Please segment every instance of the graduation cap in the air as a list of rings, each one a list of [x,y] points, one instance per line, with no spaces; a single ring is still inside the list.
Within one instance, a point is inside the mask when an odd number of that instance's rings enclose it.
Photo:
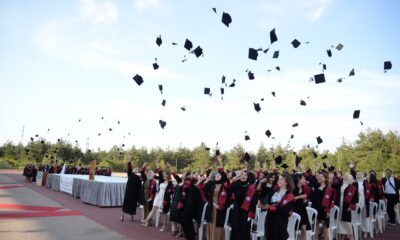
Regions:
[[[318,155],[315,151],[312,152],[315,159],[316,157],[317,159]]]
[[[360,115],[360,110],[355,110],[353,113],[353,119],[358,119]]]
[[[153,63],[152,65],[154,70],[157,70],[159,67],[158,63]]]
[[[323,141],[321,137],[319,135],[316,139],[318,144],[324,143],[323,142]]]
[[[248,58],[253,60],[257,60],[258,56],[258,52],[257,50],[253,48],[249,48]]]
[[[133,78],[133,79],[139,86],[144,82],[143,79],[140,75],[136,74]]]
[[[278,50],[274,52],[273,57],[274,58],[278,58],[279,56],[279,50]]]
[[[248,134],[247,135],[247,131],[245,131],[245,141],[251,140],[250,139],[250,138]]]
[[[322,159],[327,159],[328,157],[326,153],[323,157],[320,158]]]
[[[272,135],[271,131],[268,129],[265,133],[268,138]]]
[[[229,26],[232,21],[232,20],[231,16],[227,13],[223,12],[222,19],[221,18],[222,23],[228,27],[229,27]]]
[[[250,154],[249,154],[246,152],[243,154],[242,155],[241,161],[244,161],[249,162],[251,158]]]
[[[163,85],[159,84],[158,86],[159,90],[161,93],[162,95],[163,93]]]
[[[166,125],[166,122],[162,120],[159,120],[159,122],[160,126],[163,130]]]
[[[98,133],[98,136],[101,136],[101,133]]]
[[[32,141],[34,141],[34,138],[32,137],[29,139]]]
[[[254,74],[254,73],[249,70],[248,72],[248,76],[249,80],[254,80],[255,79]]]
[[[210,95],[211,91],[211,89],[207,87],[205,88],[204,89],[204,94],[209,95]]]
[[[297,167],[300,163],[302,159],[302,158],[297,155],[296,154],[295,160],[295,164]]]
[[[275,27],[274,29],[270,31],[270,38],[271,44],[272,44],[278,40],[277,36],[275,32]]]
[[[282,156],[278,155],[280,156],[275,157],[274,160],[276,164],[276,165],[280,165],[281,164],[283,160]]]
[[[231,87],[235,87],[235,85],[236,79],[233,79],[233,82],[228,86]]]
[[[258,103],[253,103],[255,111],[258,112],[261,110],[260,104]]]
[[[223,75],[221,78],[221,83],[224,84],[226,79],[227,78]]]
[[[325,78],[324,73],[319,74],[315,75],[314,76],[314,80],[316,84],[323,83],[325,82]]]
[[[163,99],[162,104],[162,106],[165,106],[166,105],[166,101],[167,100]]]
[[[300,105],[305,106],[306,106],[306,102],[303,100],[301,100],[300,103]]]
[[[294,123],[292,126],[292,127],[296,127],[300,125],[298,123]]]
[[[159,35],[156,40],[156,44],[160,47],[162,43],[161,35]]]
[[[292,133],[290,139],[293,139],[294,137],[294,135]]]
[[[224,88],[221,87],[220,90],[221,95],[224,95]]]
[[[188,50],[189,52],[193,47],[193,46],[192,42],[188,39],[186,39],[184,44],[184,48]]]
[[[182,107],[180,108],[182,111],[186,111],[186,107]]]
[[[392,65],[391,61],[385,61],[384,64],[384,72],[386,73],[388,69],[389,71],[392,67]]]
[[[322,64],[322,70],[325,71],[327,70],[327,68],[326,64]]]
[[[203,49],[199,46],[193,50],[194,55],[195,54],[197,58],[203,55]]]
[[[296,48],[299,47],[301,43],[296,39],[294,39],[291,43],[295,49]]]
[[[284,169],[289,168],[289,166],[285,163],[284,163],[280,166]]]
[[[274,96],[272,97],[276,97],[276,93],[274,91],[270,93]]]
[[[348,77],[353,76],[355,75],[355,71],[354,68],[350,71],[349,75],[350,76]]]
[[[339,43],[336,47],[337,50],[340,51],[341,51],[344,46],[343,44]]]
[[[340,78],[336,81],[340,83],[344,80],[341,78]]]
[[[216,13],[217,13],[216,8],[212,8],[212,10]]]
[[[327,51],[327,53],[328,57],[332,57],[332,53],[330,49],[325,50]]]
[[[109,128],[109,131],[112,131],[112,128]]]

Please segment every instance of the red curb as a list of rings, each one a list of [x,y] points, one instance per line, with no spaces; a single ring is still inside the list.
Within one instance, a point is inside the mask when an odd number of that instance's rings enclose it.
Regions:
[[[0,204],[0,209],[15,210],[21,210],[38,211],[46,211],[44,212],[51,211],[56,211],[64,208],[56,207],[51,207],[39,206],[27,205],[9,204]]]

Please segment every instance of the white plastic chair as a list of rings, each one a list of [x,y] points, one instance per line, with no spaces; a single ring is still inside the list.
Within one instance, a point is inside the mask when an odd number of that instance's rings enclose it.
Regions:
[[[315,239],[315,235],[317,226],[317,219],[318,211],[315,209],[310,207],[306,207],[307,213],[307,217],[308,217],[311,228],[311,230],[307,230],[307,240]]]
[[[233,208],[233,205],[229,205],[231,206],[226,210],[226,214],[224,224],[224,239],[226,240],[230,240],[231,236],[231,233],[232,229],[230,225],[229,226],[229,221],[230,213]]]
[[[351,216],[353,232],[354,239],[357,240],[361,239],[362,234],[361,233],[361,225],[362,207],[358,204],[356,204],[356,209],[352,211],[351,212]]]
[[[256,229],[255,231],[251,231],[251,236],[252,240],[256,240],[259,238],[263,239],[265,234],[264,227],[266,225],[264,225],[267,212],[265,211],[259,211],[258,215],[257,219],[258,218]]]
[[[385,209],[384,202],[383,200],[379,200],[378,210],[377,212],[377,216],[378,228],[380,233],[383,233],[385,229]]]
[[[203,207],[201,219],[201,221],[198,232],[199,238],[197,239],[202,240],[203,240],[204,226],[206,226],[207,222],[205,219],[206,207],[207,209],[208,202],[206,202]]]
[[[301,218],[299,214],[293,212],[289,218],[287,229],[289,236],[288,240],[297,240],[298,236],[297,232],[298,232],[300,224],[300,222]]]
[[[400,223],[400,204],[398,204],[395,206],[395,210],[396,220],[399,225]]]
[[[385,225],[386,227],[388,220],[389,222],[389,217],[387,211],[387,199],[386,198],[382,201],[384,201],[384,213],[385,221]]]
[[[256,208],[255,219],[251,219],[251,223],[250,227],[251,225],[251,230],[255,229],[253,228],[256,227],[258,220],[259,213],[261,212],[261,208],[258,207]]]
[[[338,223],[339,207],[335,205],[330,211],[329,218],[328,238],[328,240],[338,239],[338,234],[337,227]]]
[[[373,202],[370,202],[369,216],[368,223],[368,229],[370,234],[370,238],[373,238],[374,234],[375,226],[375,224],[377,220],[377,211],[378,207],[377,203]]]

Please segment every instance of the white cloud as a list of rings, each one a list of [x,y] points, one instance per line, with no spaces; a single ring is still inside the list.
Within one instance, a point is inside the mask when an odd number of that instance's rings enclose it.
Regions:
[[[160,0],[135,0],[134,3],[135,8],[139,11],[142,11],[153,8],[159,8],[160,6]]]
[[[85,0],[81,0],[79,9],[82,16],[90,21],[94,24],[99,25],[104,25],[109,26],[113,24],[118,18],[118,13],[117,8],[113,2],[111,1],[105,1]]]

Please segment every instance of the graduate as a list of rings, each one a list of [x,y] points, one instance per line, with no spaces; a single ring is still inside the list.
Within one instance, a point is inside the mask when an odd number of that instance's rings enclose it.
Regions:
[[[295,212],[301,216],[300,227],[301,233],[301,237],[300,239],[306,240],[307,238],[307,232],[306,234],[307,229],[311,229],[310,222],[308,216],[306,207],[308,206],[309,199],[311,191],[310,187],[307,186],[306,180],[305,176],[301,173],[297,173],[293,175],[293,179],[295,187],[293,191],[294,199],[295,200],[293,206],[293,212]]]
[[[295,187],[291,176],[286,173],[282,173],[279,177],[278,183],[279,189],[271,194],[267,199],[267,201],[260,204],[261,209],[267,210],[267,213],[265,221],[265,238],[268,240],[284,240],[288,239],[289,235],[287,231],[287,226],[289,218],[293,209],[295,198],[292,192]]]
[[[218,172],[212,172],[208,177],[205,182],[205,192],[208,203],[205,214],[205,220],[208,222],[207,227],[207,240],[224,240],[224,224],[226,212],[227,207],[229,207],[228,189],[230,188],[230,184],[227,181],[226,173],[224,171],[222,163],[222,159],[218,155],[217,159],[219,163]]]
[[[127,171],[128,179],[126,186],[124,200],[122,209],[123,213],[121,217],[121,221],[125,220],[124,219],[124,213],[131,215],[131,219],[133,222],[133,216],[136,215],[136,209],[139,202],[139,197],[142,191],[142,188],[141,179],[137,174],[137,170],[132,168],[131,160],[131,156],[129,156],[128,165],[127,163],[128,169]]]
[[[170,164],[166,164],[168,165],[173,176],[177,183],[174,188],[172,202],[171,201],[170,214],[170,219],[173,235],[173,236],[182,237],[183,235],[183,231],[182,226],[180,223],[180,216],[182,212],[182,211],[178,210],[178,204],[182,196],[182,190],[184,182],[186,177],[186,172],[182,173],[182,177],[179,177],[176,173],[173,168]]]
[[[255,218],[255,213],[257,202],[256,191],[254,183],[255,178],[253,174],[245,169],[237,176],[231,179],[231,190],[235,197],[233,203],[234,204],[231,218],[232,231],[231,235],[233,240],[246,240],[250,239],[250,220]]]
[[[141,170],[141,176],[143,187],[143,191],[142,196],[143,200],[143,214],[144,212],[143,218],[146,219],[149,213],[153,206],[153,201],[157,192],[157,183],[155,179],[154,178],[154,172],[150,170],[146,172],[146,168],[148,164],[149,163],[145,162]],[[152,224],[150,219],[147,223],[148,227]],[[155,170],[158,174],[159,169]]]

